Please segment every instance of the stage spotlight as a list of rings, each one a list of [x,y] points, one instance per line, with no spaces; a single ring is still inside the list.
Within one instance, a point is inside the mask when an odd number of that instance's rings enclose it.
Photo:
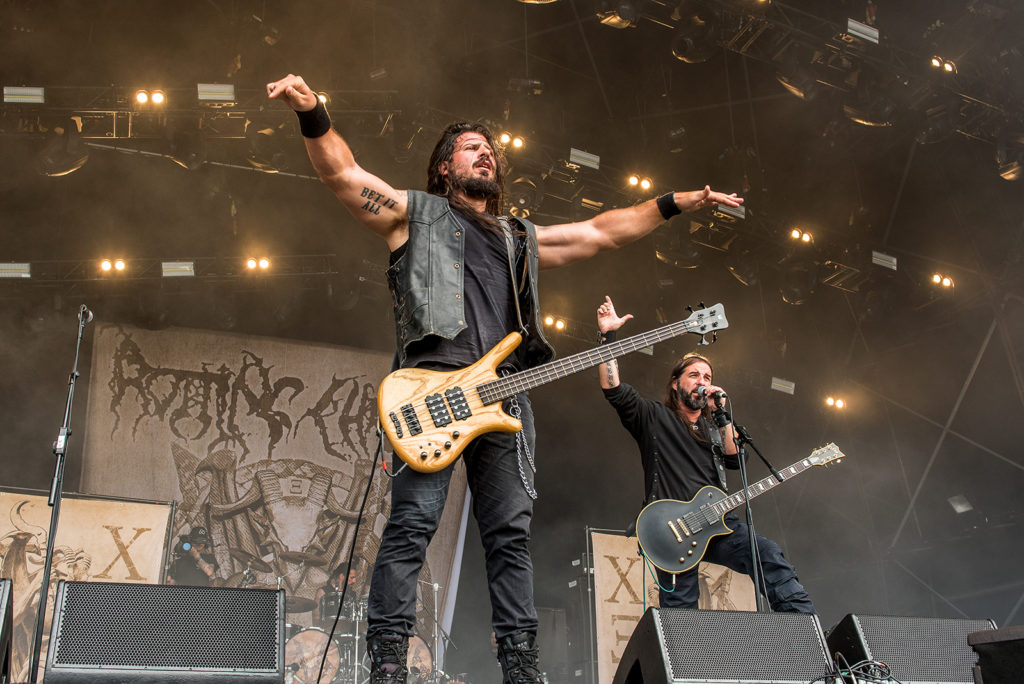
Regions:
[[[39,172],[46,176],[57,177],[69,174],[79,169],[88,161],[89,153],[81,141],[79,128],[80,120],[70,119],[55,127],[47,134],[46,141],[36,160],[36,165]]]
[[[633,174],[628,177],[627,181],[629,185],[634,187],[639,185],[640,181],[640,176]]]
[[[134,98],[136,103],[141,105],[149,103],[150,96],[148,91],[139,89],[135,94]]]
[[[555,319],[552,315],[548,314],[550,315],[546,315],[544,319],[544,323],[546,326],[550,326],[554,325]]]
[[[249,152],[247,160],[254,168],[267,173],[277,173],[287,168],[288,164],[288,150],[281,125],[259,124],[251,120],[246,126],[245,133],[249,146]]]
[[[150,95],[150,99],[154,105],[163,105],[166,101],[166,97],[163,91],[159,90],[154,90]]]
[[[512,137],[512,147],[518,149],[524,147],[525,142],[523,138],[519,136]]]
[[[11,104],[45,104],[45,88],[39,87],[3,86],[3,102]]]
[[[638,13],[635,3],[630,0],[601,0],[598,4],[598,8],[596,12],[600,22],[604,25],[619,29],[633,28],[638,25]]]
[[[997,137],[996,148],[996,161],[998,174],[1005,180],[1012,181],[1020,179],[1024,174],[1024,133],[1014,133],[1004,132]]]
[[[509,213],[518,218],[527,218],[539,208],[544,198],[543,181],[540,176],[525,174],[516,178],[511,184],[507,193],[507,200],[510,208]]]
[[[126,264],[124,260],[120,259],[115,259],[113,263],[114,270],[119,272],[123,272],[126,268]]]
[[[557,319],[554,324],[555,329],[560,331],[564,329],[566,325],[565,321],[561,319]]]
[[[206,140],[201,130],[196,127],[194,122],[181,122],[176,124],[171,122],[165,130],[165,137],[167,141],[167,157],[179,165],[189,170],[198,170],[206,161]]]
[[[246,261],[246,265],[247,269],[251,270],[255,270],[258,265],[257,259],[253,258],[248,258]]]
[[[797,228],[792,228],[789,234],[791,239],[807,244],[811,243],[813,241],[813,237],[810,233]]]
[[[935,272],[932,276],[931,280],[934,285],[947,289],[953,288],[955,284],[953,280],[950,276]]]
[[[197,83],[197,98],[200,102],[221,103],[234,103],[235,99],[235,89],[233,84],[223,84]]]
[[[825,401],[826,405],[833,408],[840,410],[844,409],[846,407],[846,403],[844,399],[838,397],[828,396]]]
[[[816,283],[816,268],[812,261],[799,261],[788,266],[783,274],[783,283],[780,289],[780,295],[784,302],[794,306],[802,305],[809,296],[813,294]]]
[[[698,15],[694,15],[680,20],[676,34],[672,40],[671,51],[675,58],[685,63],[695,64],[705,62],[717,53],[719,48],[715,41],[714,33],[715,27],[713,23]]]
[[[776,75],[777,81],[787,90],[794,95],[806,101],[812,101],[819,95],[823,87],[817,78],[810,59],[797,54],[799,48],[793,46],[785,54]]]
[[[105,273],[116,272],[120,273],[126,271],[126,263],[122,258],[112,259],[105,258],[100,261],[99,267],[101,271]]]
[[[271,264],[269,259],[265,257],[261,257],[258,261],[258,266],[260,270],[268,270]]]
[[[653,186],[651,179],[647,178],[642,178],[639,183],[639,187],[643,190],[646,191],[650,190]]]
[[[100,263],[100,270],[104,272],[109,272],[112,268],[112,262],[108,259],[103,259]]]
[[[930,65],[934,68],[944,73],[956,73],[957,69],[955,62],[936,55],[931,58]]]
[[[506,145],[510,143],[512,139],[512,135],[507,132],[502,132],[499,137],[499,142],[504,145]]]

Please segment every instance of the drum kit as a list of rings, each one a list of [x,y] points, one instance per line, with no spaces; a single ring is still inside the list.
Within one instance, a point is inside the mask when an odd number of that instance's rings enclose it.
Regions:
[[[370,664],[361,640],[366,631],[366,600],[346,600],[341,607],[340,615],[333,639],[328,635],[339,611],[341,592],[325,594],[320,600],[317,612],[319,626],[286,625],[285,666],[285,684],[365,684],[369,682]],[[407,663],[409,684],[449,684],[455,681],[439,670],[435,670],[431,648],[420,636],[412,635],[409,640]],[[289,613],[306,612],[292,609],[292,606],[307,605],[289,597],[286,605]],[[322,659],[324,663],[322,675],[317,679]]]
[[[342,605],[342,592],[328,592],[317,601],[301,596],[286,595],[285,608],[286,614],[295,615],[316,611],[316,626],[287,623],[285,627],[285,684],[368,684],[370,674],[370,664],[361,638],[366,632],[367,600],[348,596]],[[413,635],[409,640],[407,663],[409,684],[454,684],[457,680],[434,668],[433,655],[430,645],[419,636]],[[244,588],[258,583],[254,571],[268,573],[273,570],[266,561],[240,550],[230,549],[231,557],[244,565],[246,569],[223,581],[224,586]],[[326,562],[317,556],[302,552],[285,552],[279,555],[283,560],[308,566],[322,565]],[[434,585],[434,605],[437,603],[437,585]],[[278,589],[282,584],[282,577],[278,577]],[[333,626],[335,634],[329,635]]]

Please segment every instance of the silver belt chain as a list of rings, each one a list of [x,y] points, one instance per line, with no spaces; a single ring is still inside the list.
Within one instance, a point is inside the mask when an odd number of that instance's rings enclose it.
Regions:
[[[536,473],[535,461],[523,434],[525,430],[521,429],[516,435],[517,463],[520,477],[525,490],[528,495],[532,500],[536,500],[538,497],[536,490],[529,482],[523,464],[523,456],[525,452],[526,459],[532,472]],[[521,420],[522,410],[514,394],[510,399],[510,403],[509,414],[517,420]]]

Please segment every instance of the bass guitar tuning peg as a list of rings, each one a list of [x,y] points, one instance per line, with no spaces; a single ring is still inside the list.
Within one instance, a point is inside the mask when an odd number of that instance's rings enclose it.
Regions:
[[[686,310],[692,314],[694,311],[692,307],[693,306],[687,305],[685,308]]]
[[[714,331],[712,334],[712,343],[718,342],[717,341],[717,331]]]
[[[698,304],[701,309],[707,308],[704,302],[702,301],[701,300]]]

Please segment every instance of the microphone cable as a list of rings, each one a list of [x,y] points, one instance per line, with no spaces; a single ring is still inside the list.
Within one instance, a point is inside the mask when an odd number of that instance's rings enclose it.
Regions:
[[[353,557],[366,503],[374,480],[374,475],[378,461],[382,458],[383,448],[383,431],[378,423],[376,430],[378,441],[373,462],[359,509],[355,526],[355,530],[349,548],[348,559],[345,572],[345,585],[342,589],[337,609],[321,659],[319,668],[315,682],[319,684],[322,676],[333,639],[339,622],[345,599],[349,586],[348,578],[351,570]],[[361,663],[353,663],[353,668],[357,669]],[[354,634],[354,638],[359,639],[358,634]],[[358,623],[354,627],[358,629]],[[398,477],[396,473],[393,477]]]

